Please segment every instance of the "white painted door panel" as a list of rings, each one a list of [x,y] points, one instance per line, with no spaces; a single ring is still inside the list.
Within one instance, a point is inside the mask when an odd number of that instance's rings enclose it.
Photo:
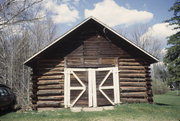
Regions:
[[[65,73],[64,71],[65,76],[64,93],[64,103],[66,108],[69,107],[73,107],[83,94],[84,92],[88,90],[88,106],[91,107],[97,107],[97,91],[100,91],[103,96],[113,105],[120,103],[119,84],[118,68],[117,67],[114,67],[110,68],[65,68]],[[81,71],[82,73],[83,71],[88,72],[88,85],[85,85],[81,79],[80,79],[76,73]],[[105,71],[109,72],[101,79],[100,80],[99,85],[97,85],[97,77],[96,73],[101,72],[101,71]],[[71,98],[70,100],[71,96],[70,92],[74,90],[79,90],[81,91],[78,95],[72,102]],[[71,86],[71,80],[70,76],[73,75],[80,85],[75,87]],[[114,99],[113,100],[106,94],[106,90],[110,90],[109,89],[113,90]],[[106,85],[105,87],[104,83],[106,83],[108,78],[110,75],[110,73],[113,77],[111,81],[112,81],[113,85]]]

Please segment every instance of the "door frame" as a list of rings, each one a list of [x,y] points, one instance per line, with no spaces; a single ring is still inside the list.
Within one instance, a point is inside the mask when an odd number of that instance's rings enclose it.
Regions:
[[[103,95],[112,105],[119,104],[120,102],[119,80],[119,76],[118,67],[109,67],[105,68],[64,68],[64,74],[65,78],[64,83],[64,104],[65,108],[69,107],[73,107],[74,105],[83,94],[86,90],[88,87],[88,106],[91,107],[97,107],[97,97],[96,72],[99,71],[109,71],[103,79],[98,88],[98,89]],[[74,72],[78,72],[79,71],[87,71],[88,73],[88,83],[87,88],[83,83]],[[70,84],[70,74],[74,74],[73,75],[81,85],[80,87],[71,87]],[[71,97],[70,91],[73,90],[81,90],[81,92],[77,97],[71,104],[70,102],[70,95]],[[114,93],[114,101],[113,101],[102,91],[106,89],[113,89]],[[113,86],[103,86],[104,83],[111,73],[113,74]]]

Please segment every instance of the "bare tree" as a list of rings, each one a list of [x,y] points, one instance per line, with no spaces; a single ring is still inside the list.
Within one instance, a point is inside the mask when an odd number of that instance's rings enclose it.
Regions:
[[[126,37],[131,40],[137,45],[143,49],[150,53],[156,57],[160,58],[161,61],[162,59],[162,49],[163,49],[161,41],[163,41],[156,38],[152,36],[154,35],[152,33],[148,33],[147,35],[148,30],[148,26],[146,25],[138,25],[140,26],[135,26],[133,30],[127,34],[127,31],[126,33],[123,31],[124,32]],[[156,64],[152,64],[151,67],[151,74],[152,78],[153,78],[164,81],[164,79],[165,81],[168,75],[166,69],[166,68],[163,63],[158,63]],[[121,33],[121,31],[118,32]]]
[[[163,62],[158,62],[160,63],[153,64],[152,68],[153,70],[153,72],[151,74],[153,78],[153,79],[160,80],[160,81],[167,82],[169,74],[167,70],[167,68]]]
[[[0,83],[6,84],[12,88],[16,94],[18,103],[22,106],[26,106],[29,102],[29,87],[31,78],[30,77],[31,69],[23,65],[23,62],[31,56],[40,49],[41,49],[45,46],[51,42],[55,35],[55,25],[53,24],[51,20],[47,19],[46,20],[33,22],[32,24],[28,24],[28,26],[22,27],[24,26],[17,27],[14,25],[7,27],[2,33],[1,31],[0,48],[1,52],[0,53]]]
[[[147,35],[148,29],[148,25],[137,25],[127,34],[127,32],[124,32],[125,34],[122,33],[125,36],[129,39],[131,40],[137,45],[147,51],[153,55],[157,57],[160,57],[161,52],[162,48],[162,44],[160,40],[156,38],[154,38],[152,33],[148,33]],[[120,32],[121,34],[121,30]]]
[[[43,1],[44,0],[2,0],[0,3],[0,30],[5,27],[9,25],[13,25],[19,23],[21,23],[27,21],[31,21],[39,19],[35,16],[36,14],[33,15],[33,17],[31,13],[29,13],[30,8],[31,9],[33,9],[34,6]]]
[[[16,27],[21,25],[18,25],[28,21],[37,20],[38,18],[35,12],[32,12],[33,9],[38,9],[33,7],[39,4],[42,0],[1,0],[0,3],[0,51],[0,68],[1,66],[0,73],[0,82],[3,83],[8,84],[11,88],[12,86],[12,80],[13,76],[12,75],[13,65],[12,61],[14,58],[14,53],[13,43],[15,46],[15,40],[20,39],[16,37],[18,36],[14,36],[14,32],[17,30]],[[31,13],[31,17],[30,15]]]
[[[1,32],[0,39],[0,82],[2,83],[6,83],[4,84],[8,83],[7,77],[8,75],[7,76],[8,70],[8,64],[7,66],[8,60],[10,57],[9,55],[10,51],[8,47],[9,45],[8,46],[9,42],[8,41],[4,41],[4,38]]]
[[[29,97],[30,73],[31,69],[23,65],[24,61],[31,56],[40,49],[47,45],[54,38],[55,34],[55,26],[52,21],[48,18],[39,19],[38,12],[40,12],[40,8],[41,6],[40,2],[44,0],[2,0],[0,3],[0,83],[5,84],[13,89],[16,94],[18,103],[22,106],[28,105],[29,101]]]
[[[31,36],[30,36],[31,38],[30,45],[33,50],[34,51],[30,51],[34,53],[29,54],[31,55],[43,48],[53,40],[56,34],[56,27],[52,21],[50,20],[52,19],[46,18],[48,19],[44,19],[44,21],[37,21],[33,22],[29,27],[28,25],[28,31]]]

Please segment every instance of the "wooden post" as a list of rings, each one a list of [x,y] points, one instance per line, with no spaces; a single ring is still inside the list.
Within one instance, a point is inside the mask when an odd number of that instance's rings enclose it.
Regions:
[[[118,72],[119,74],[118,69],[118,67],[114,67],[116,68],[113,68],[113,77],[114,91],[114,98],[115,104],[121,103],[120,102],[120,98],[119,85],[119,77]]]
[[[88,90],[89,90],[88,94],[89,100],[88,99],[89,105],[89,107],[92,107],[93,105],[93,90],[92,89],[93,85],[91,84],[93,84],[91,80],[90,82],[91,78],[92,75],[91,74],[91,69],[88,69]]]
[[[71,72],[72,71],[68,70],[67,77],[67,97],[68,103],[68,107],[70,107],[70,76]]]
[[[94,69],[90,69],[89,71],[91,79],[91,80],[88,81],[92,81],[92,85],[93,99],[93,107],[97,107],[97,94],[96,90],[97,92],[96,87],[96,73]]]
[[[69,104],[69,103],[68,92],[69,94],[68,90],[69,86],[68,88],[68,82],[70,81],[69,72],[69,71],[66,67],[64,70],[65,81],[64,79],[64,104],[65,108],[67,108]]]

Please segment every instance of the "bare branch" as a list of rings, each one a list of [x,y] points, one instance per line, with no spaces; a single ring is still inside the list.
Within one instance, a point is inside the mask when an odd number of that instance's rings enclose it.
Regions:
[[[30,3],[26,6],[28,0],[24,0],[23,3],[23,7],[16,12],[15,11],[11,11],[7,14],[6,15],[6,10],[3,9],[6,9],[11,8],[8,6],[13,5],[14,2],[18,2],[19,1],[12,0],[10,2],[9,0],[7,4],[6,1],[3,5],[3,7],[1,7],[2,9],[0,9],[0,14],[2,14],[0,17],[1,17],[0,24],[0,26],[7,26],[13,24],[15,24],[27,21],[29,22],[30,21],[36,20],[41,18],[29,18],[31,19],[23,18],[19,19],[18,17],[23,13],[29,9],[30,8],[43,1],[44,0],[40,0]],[[11,16],[10,17],[10,18],[7,17]]]

